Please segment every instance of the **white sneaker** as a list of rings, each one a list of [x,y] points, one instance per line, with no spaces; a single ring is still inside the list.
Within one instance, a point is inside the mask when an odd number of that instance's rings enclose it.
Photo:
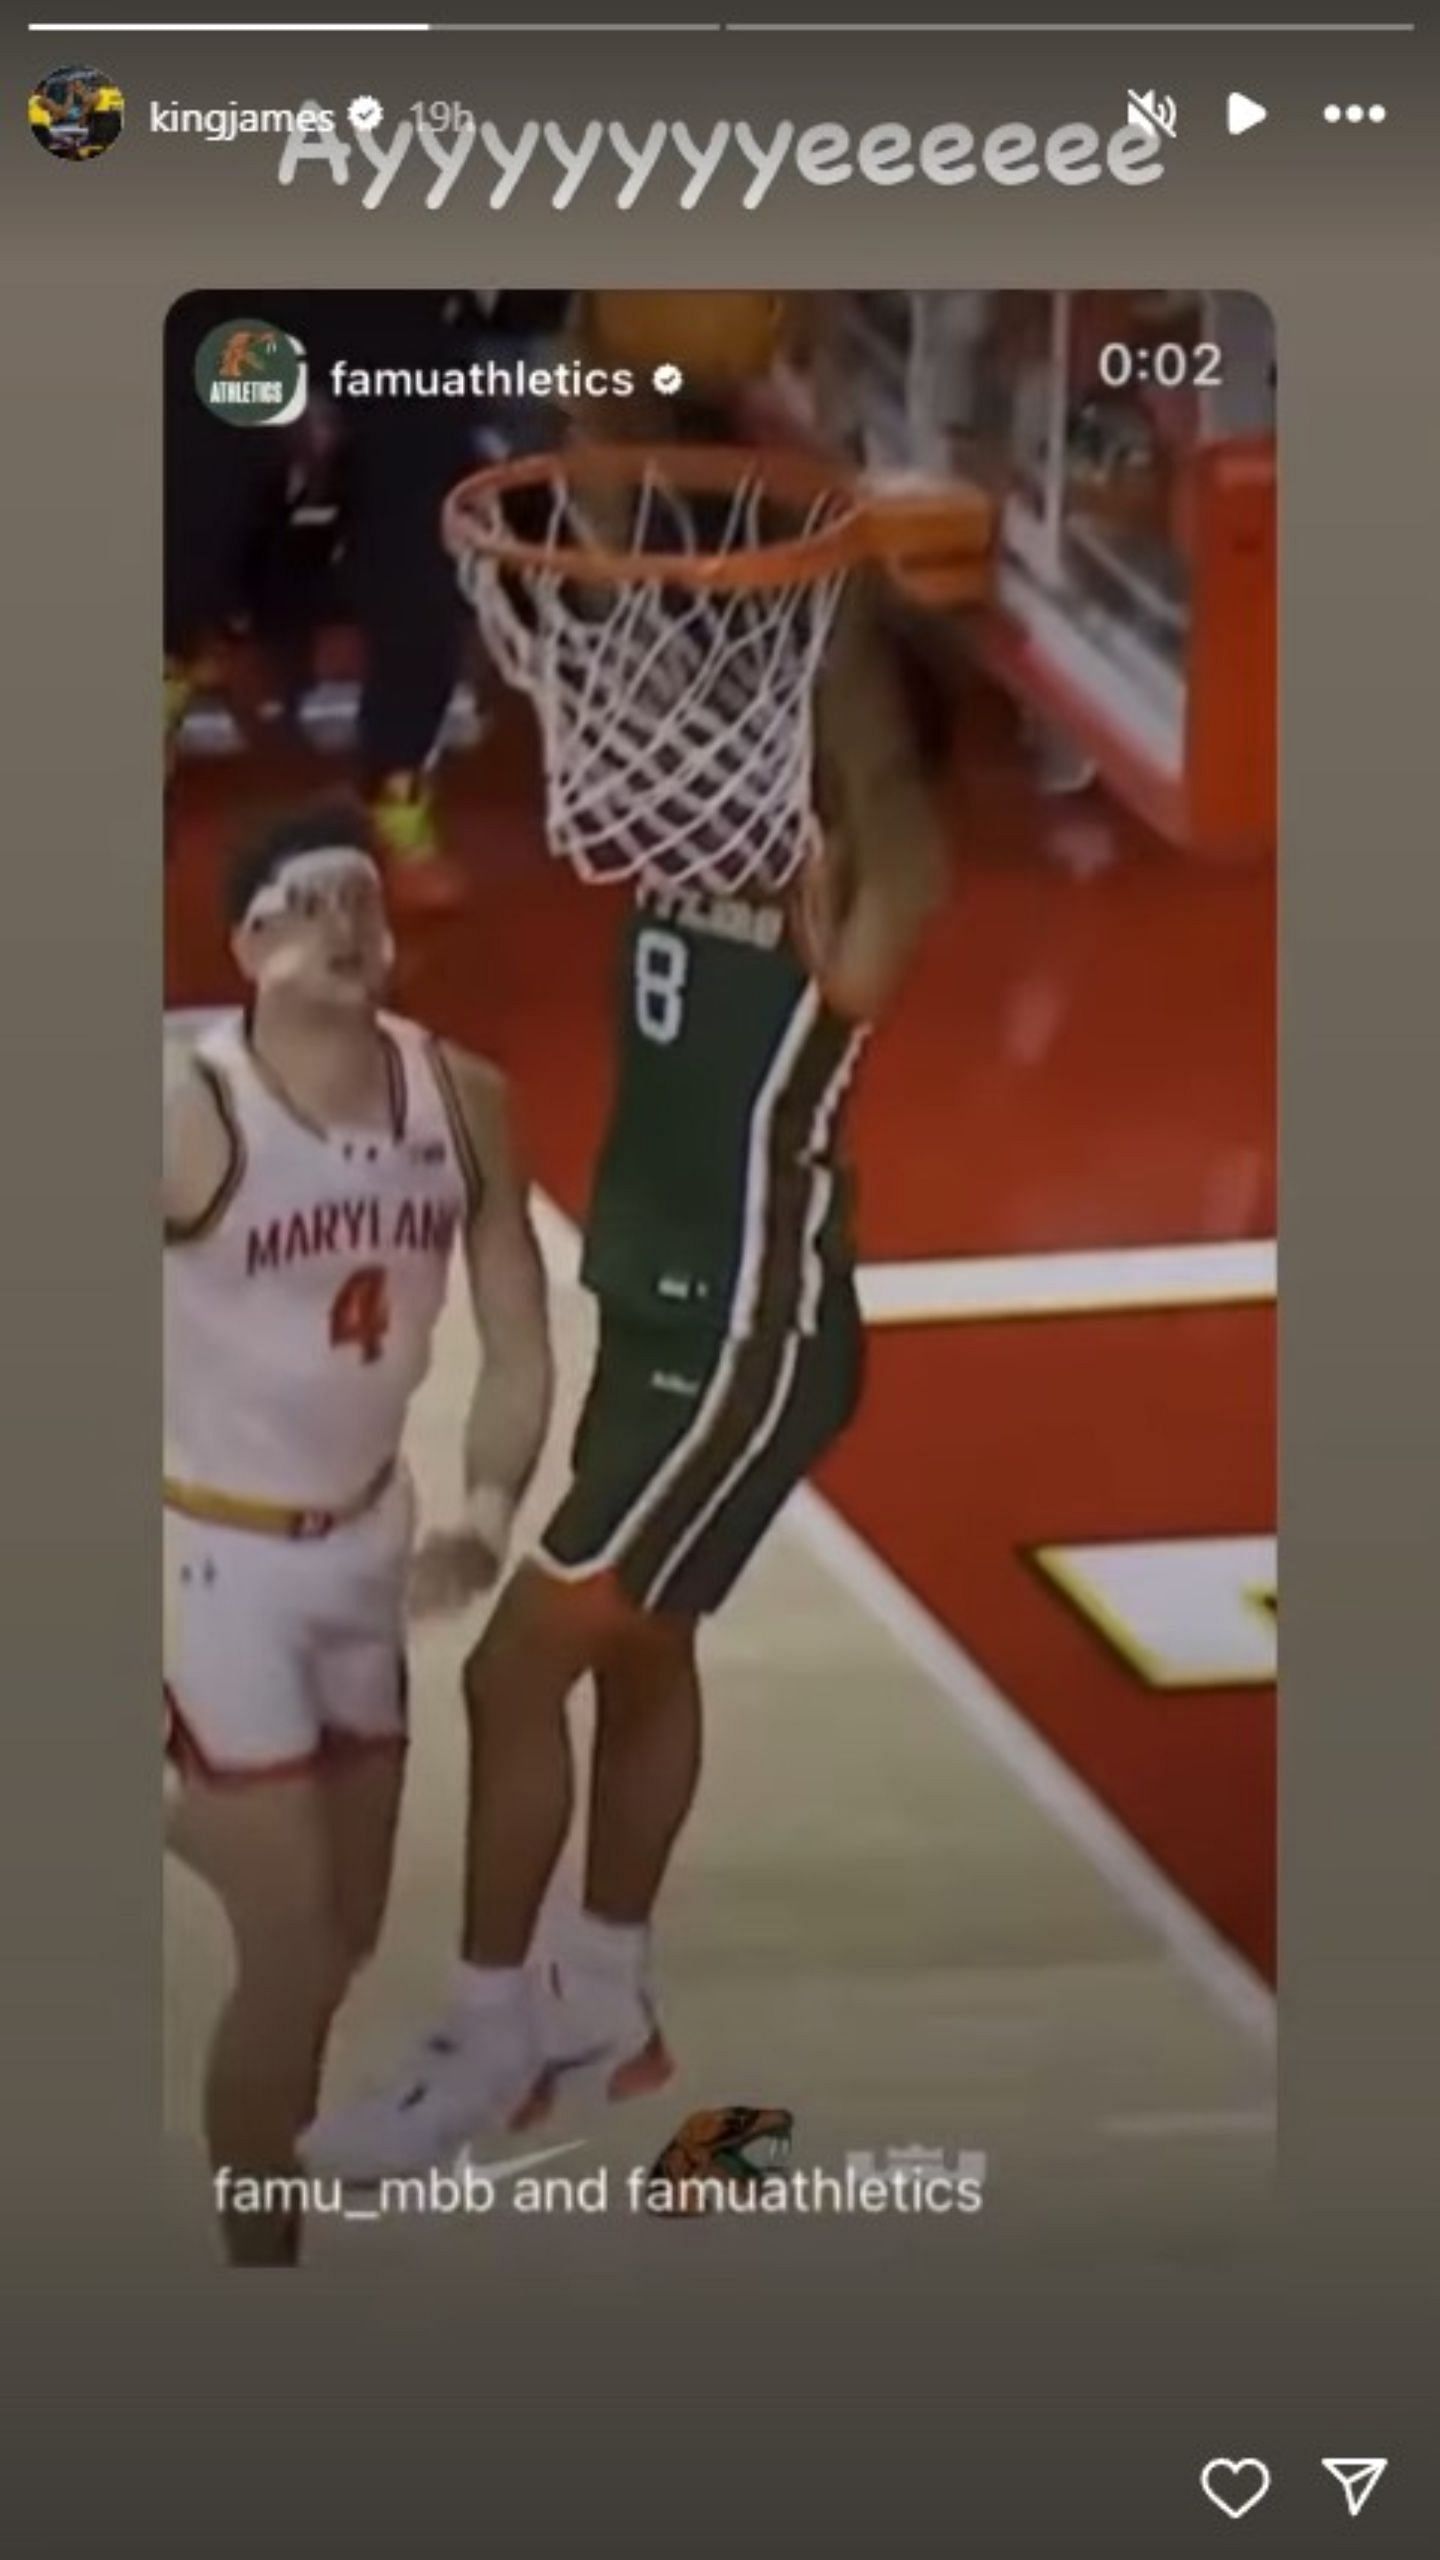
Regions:
[[[529,2003],[522,2010],[501,2015],[458,2009],[414,2050],[409,2066],[390,2086],[320,2114],[299,2138],[296,2151],[305,2169],[357,2186],[449,2168],[474,2135],[522,2128],[532,2121],[548,2059]]]
[[[562,2100],[585,2095],[616,2101],[657,2091],[673,2077],[675,2065],[663,2037],[655,2007],[645,1982],[581,1967],[553,1957],[536,1969],[536,2002],[545,2066],[525,2122],[540,2122]]]

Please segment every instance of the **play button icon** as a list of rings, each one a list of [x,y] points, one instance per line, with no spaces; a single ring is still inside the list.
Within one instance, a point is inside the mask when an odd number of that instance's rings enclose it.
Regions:
[[[1268,109],[1243,93],[1231,92],[1227,100],[1227,130],[1232,135],[1240,135],[1267,119]]]

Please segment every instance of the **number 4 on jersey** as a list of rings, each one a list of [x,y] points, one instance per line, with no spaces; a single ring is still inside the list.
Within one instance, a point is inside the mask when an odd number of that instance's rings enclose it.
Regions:
[[[330,1317],[330,1340],[333,1347],[355,1349],[367,1365],[379,1361],[390,1326],[390,1310],[386,1272],[381,1267],[368,1267],[355,1271],[341,1286],[333,1302]]]

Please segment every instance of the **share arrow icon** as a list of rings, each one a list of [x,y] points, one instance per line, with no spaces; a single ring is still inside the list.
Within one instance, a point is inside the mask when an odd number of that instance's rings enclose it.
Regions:
[[[1358,2517],[1388,2466],[1388,2458],[1323,2458],[1323,2466],[1338,2482],[1345,2497],[1349,2515],[1353,2519]]]

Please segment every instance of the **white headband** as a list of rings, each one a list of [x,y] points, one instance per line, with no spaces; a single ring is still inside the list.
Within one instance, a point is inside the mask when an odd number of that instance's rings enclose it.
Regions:
[[[354,875],[364,876],[383,888],[380,871],[372,859],[356,846],[340,846],[307,850],[283,859],[248,904],[243,920],[245,928],[288,911],[292,888],[326,883]]]

